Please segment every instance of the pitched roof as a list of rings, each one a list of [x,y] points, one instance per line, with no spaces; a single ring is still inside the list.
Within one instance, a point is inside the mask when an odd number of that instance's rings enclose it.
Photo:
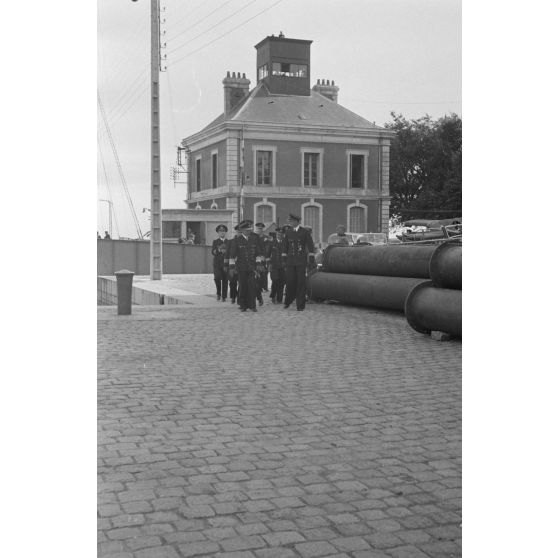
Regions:
[[[222,114],[201,130],[207,130],[225,121],[291,124],[304,124],[330,126],[339,126],[375,129],[382,129],[367,120],[315,91],[311,90],[310,96],[288,95],[271,94],[263,83],[259,83],[249,94],[233,111],[227,118]]]

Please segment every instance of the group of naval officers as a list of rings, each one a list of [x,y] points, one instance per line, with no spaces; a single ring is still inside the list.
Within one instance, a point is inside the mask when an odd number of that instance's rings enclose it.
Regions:
[[[295,300],[297,311],[304,311],[306,303],[306,273],[316,267],[314,245],[310,229],[300,225],[300,216],[290,213],[286,225],[268,234],[264,233],[265,223],[254,223],[250,220],[244,220],[234,227],[235,235],[232,239],[225,239],[228,229],[223,223],[217,227],[218,238],[213,241],[212,248],[214,276],[218,301],[226,302],[228,293],[232,304],[237,303],[242,313],[250,310],[257,313],[256,302],[263,306],[263,292],[269,292],[272,304],[283,304],[286,310]],[[271,280],[271,286],[268,290],[268,272]]]

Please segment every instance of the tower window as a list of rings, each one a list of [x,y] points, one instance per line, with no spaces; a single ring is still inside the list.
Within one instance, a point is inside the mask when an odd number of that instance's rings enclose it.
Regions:
[[[268,76],[268,66],[266,63],[258,68],[258,81],[259,81]]]
[[[303,64],[298,64],[284,63],[274,62],[272,65],[272,75],[276,75],[290,77],[307,77],[307,65]]]

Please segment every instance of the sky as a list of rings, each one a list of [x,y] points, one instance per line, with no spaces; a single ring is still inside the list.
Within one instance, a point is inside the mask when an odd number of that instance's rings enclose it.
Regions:
[[[182,139],[200,130],[223,111],[223,79],[228,71],[243,72],[256,86],[256,44],[266,36],[283,32],[286,37],[311,40],[311,85],[318,79],[334,80],[339,89],[338,103],[380,126],[391,120],[391,110],[413,119],[428,114],[437,118],[453,112],[461,115],[461,2],[457,0],[161,0],[161,31],[167,70],[160,74],[162,208],[185,208],[186,186],[172,182],[170,171],[176,160],[176,148]],[[124,178],[143,233],[149,230],[150,180],[150,117],[149,94],[150,42],[150,0],[97,0],[97,85],[100,102],[98,106],[97,163],[98,201],[97,216],[98,232],[108,230],[110,201],[113,208],[113,237],[137,237],[131,209],[125,195]],[[103,107],[108,124],[108,132],[99,106]]]

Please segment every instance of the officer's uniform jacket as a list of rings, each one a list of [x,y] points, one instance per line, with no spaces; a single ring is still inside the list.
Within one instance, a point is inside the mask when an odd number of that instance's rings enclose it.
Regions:
[[[286,266],[301,265],[307,265],[308,254],[314,254],[314,244],[310,232],[305,228],[300,225],[297,232],[293,229],[288,229],[285,233],[282,245],[282,255],[286,257]]]
[[[282,241],[275,239],[268,242],[269,249],[269,253],[270,267],[274,270],[279,269],[284,267],[282,260]]]
[[[226,259],[226,253],[228,249],[229,240],[225,239],[218,238],[213,241],[212,246],[211,252],[213,256],[213,267],[214,273],[222,270],[225,265]],[[220,250],[223,245],[225,246],[225,251],[224,253]]]
[[[236,264],[237,271],[256,271],[256,263],[264,261],[264,243],[257,234],[251,232],[247,238],[242,233],[230,242],[229,262]]]

